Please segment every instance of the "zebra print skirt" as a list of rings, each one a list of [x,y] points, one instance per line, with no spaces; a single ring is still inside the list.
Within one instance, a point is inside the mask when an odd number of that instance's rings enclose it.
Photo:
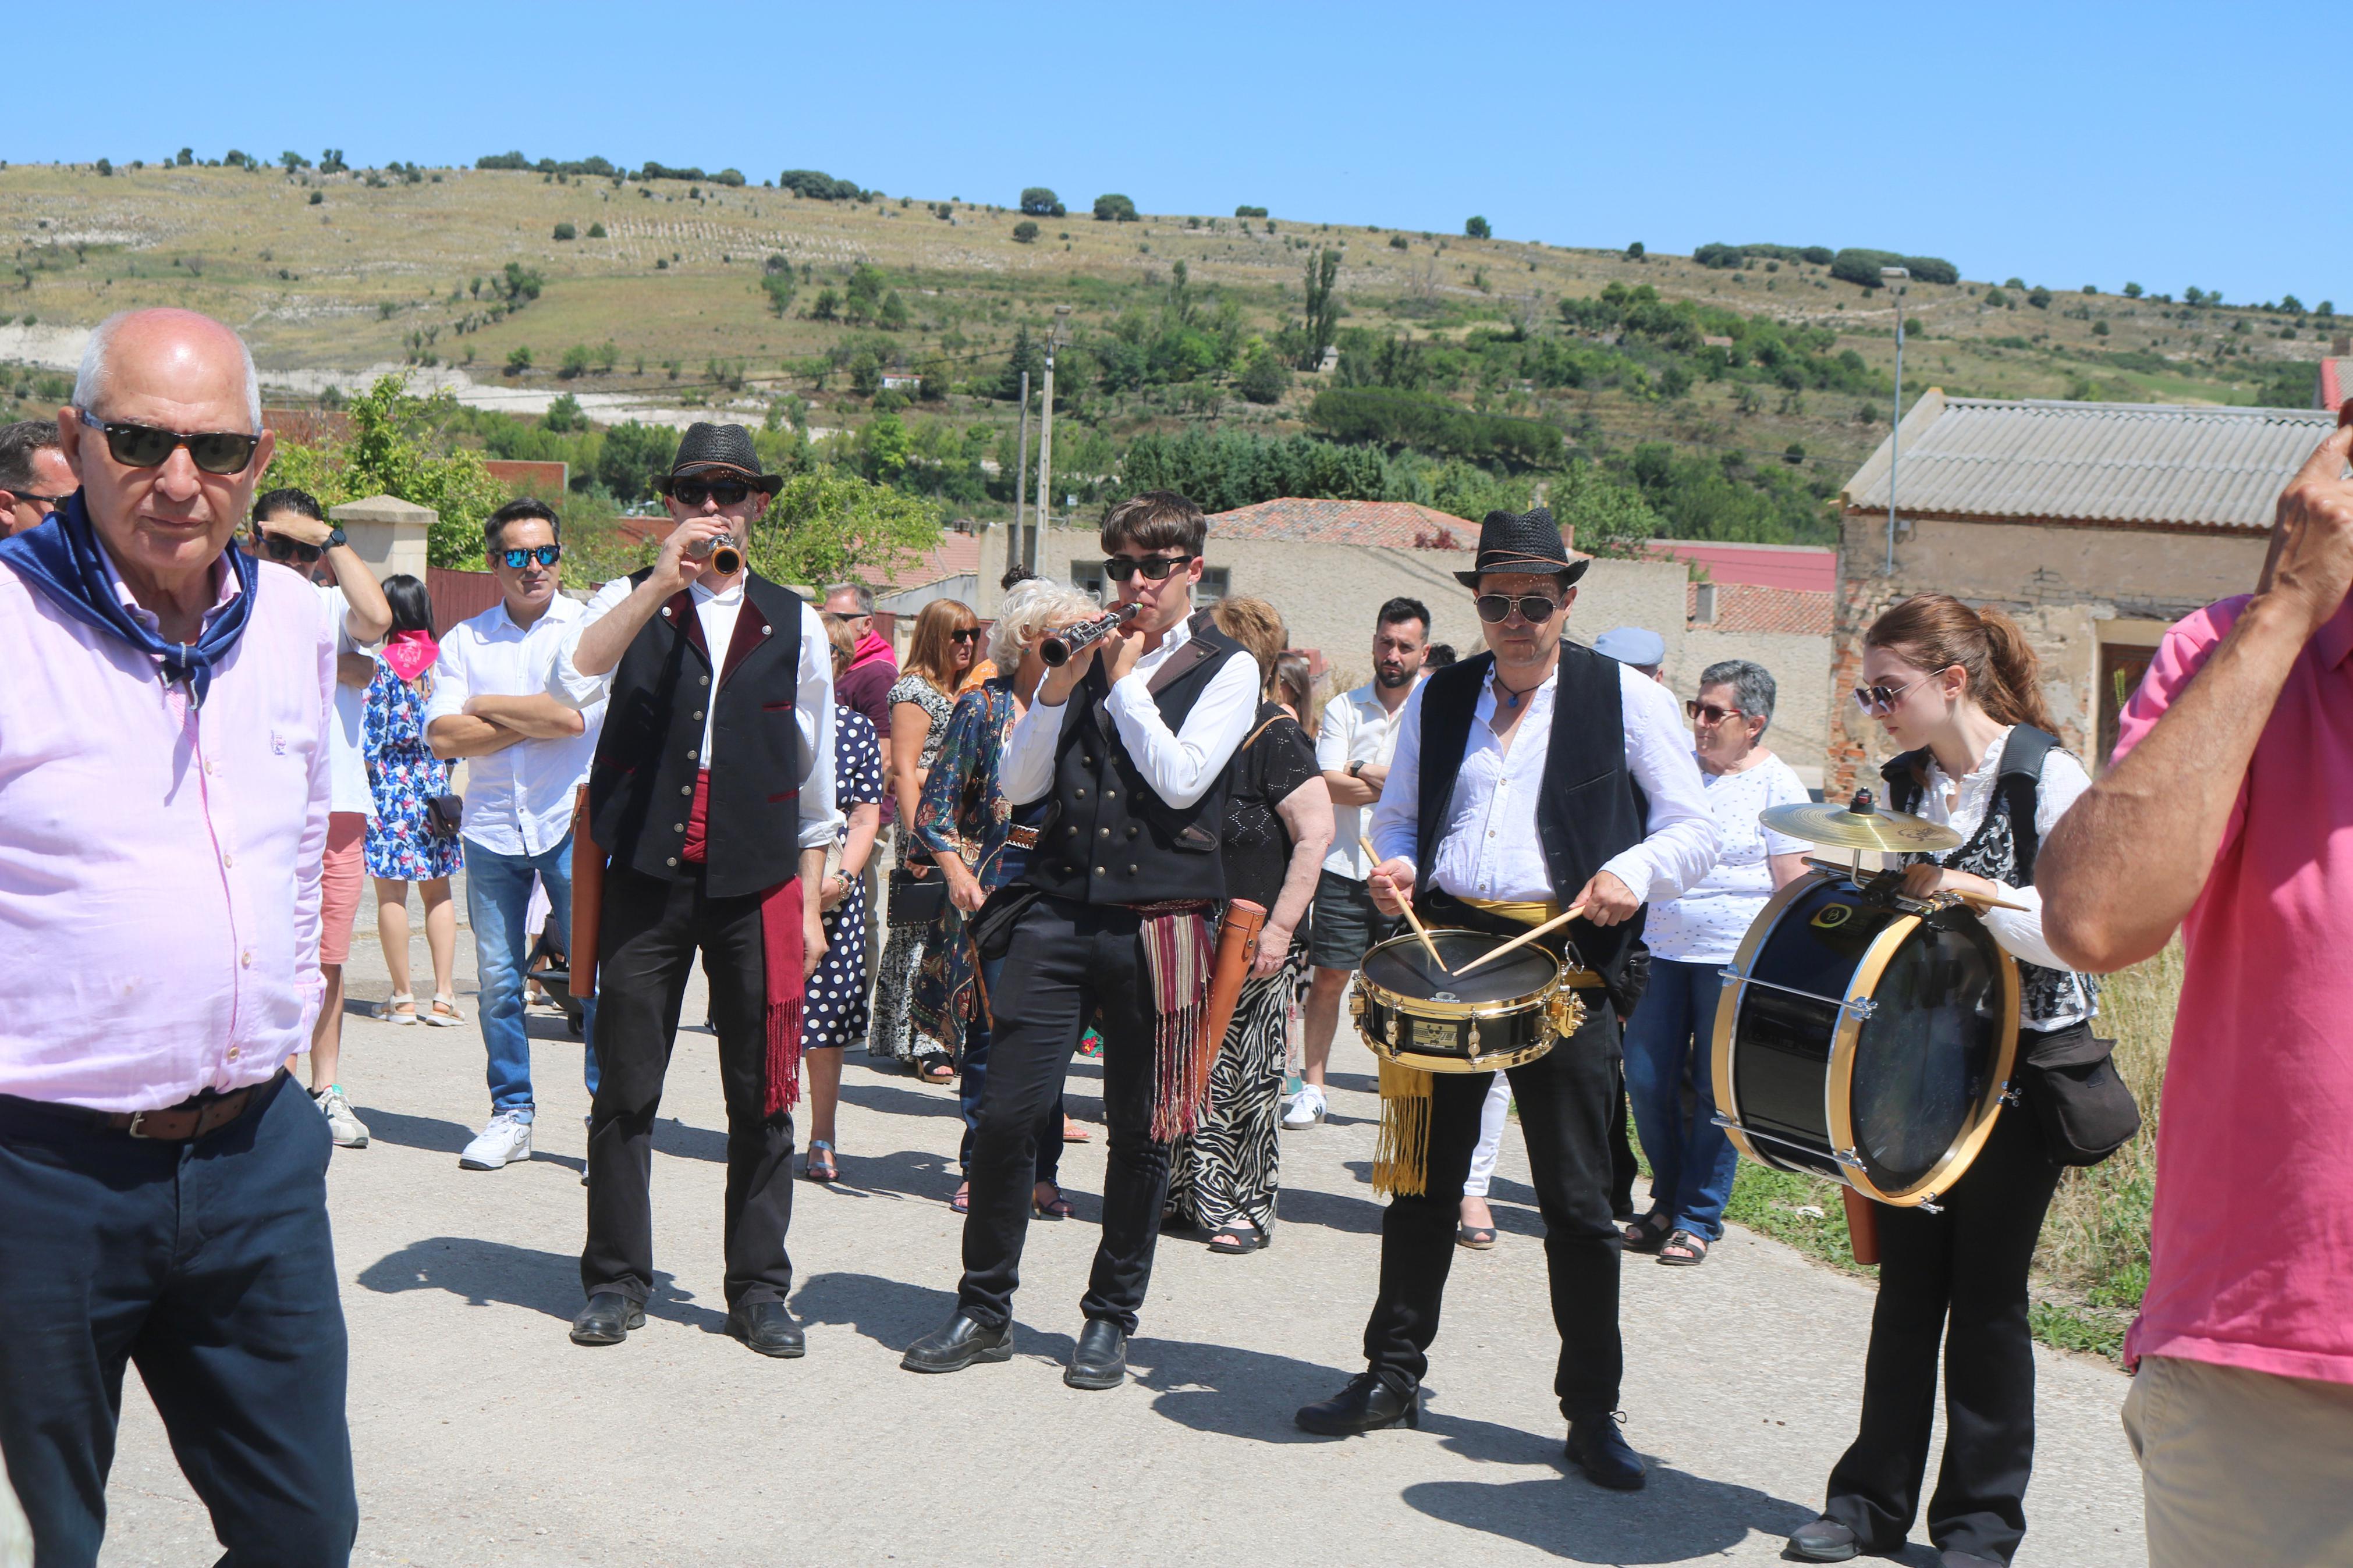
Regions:
[[[1276,1205],[1279,1163],[1279,1107],[1286,1072],[1288,1011],[1308,966],[1305,934],[1298,933],[1280,972],[1246,982],[1212,1071],[1208,1099],[1198,1131],[1176,1141],[1172,1149],[1166,1213],[1179,1225],[1213,1229],[1232,1222],[1249,1222],[1271,1236]]]

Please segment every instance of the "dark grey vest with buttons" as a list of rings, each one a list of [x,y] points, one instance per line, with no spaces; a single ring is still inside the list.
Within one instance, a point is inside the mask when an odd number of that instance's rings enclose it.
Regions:
[[[757,893],[795,876],[798,859],[800,738],[796,711],[803,602],[791,590],[749,574],[731,645],[713,660],[690,592],[675,595],[643,627],[617,667],[589,782],[592,830],[612,864],[665,879],[687,880],[699,873],[681,854],[699,770],[705,710],[716,702],[706,837],[705,890],[714,898]],[[643,584],[650,568],[632,575],[632,584]]]
[[[1182,808],[1170,805],[1155,794],[1131,758],[1107,709],[1109,688],[1099,661],[1073,691],[1060,731],[1051,811],[1022,880],[1046,893],[1089,904],[1145,904],[1171,900],[1221,900],[1226,897],[1220,847],[1226,778],[1223,773],[1198,801]],[[1204,611],[1190,621],[1190,640],[1156,670],[1150,683],[1157,710],[1172,731],[1178,729],[1226,661],[1250,655],[1216,628]]]

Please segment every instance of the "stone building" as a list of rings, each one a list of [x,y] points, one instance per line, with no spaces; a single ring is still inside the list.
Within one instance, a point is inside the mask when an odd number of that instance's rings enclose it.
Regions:
[[[1810,787],[1821,787],[1830,722],[1829,689],[1833,603],[1838,584],[1838,552],[1826,547],[1662,539],[1651,542],[1651,553],[1683,563],[1692,574],[1685,587],[1685,632],[1665,669],[1669,683],[1680,698],[1693,696],[1704,668],[1722,660],[1743,658],[1759,664],[1774,675],[1778,693],[1767,744]]]
[[[1872,778],[1893,748],[1848,695],[1861,681],[1861,635],[1886,606],[1915,593],[1947,592],[1974,605],[1997,605],[2019,619],[2043,662],[2044,695],[2063,742],[2097,771],[2115,744],[2116,721],[2168,624],[2199,605],[2253,589],[2263,563],[2277,494],[2335,423],[2324,411],[1948,398],[1932,388],[1845,486],[1831,687],[1829,793],[1838,799]],[[1891,476],[1897,491],[1891,525]]]

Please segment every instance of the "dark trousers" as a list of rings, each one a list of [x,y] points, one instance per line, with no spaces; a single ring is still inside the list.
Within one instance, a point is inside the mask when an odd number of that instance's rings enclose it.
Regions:
[[[1562,1346],[1554,1385],[1563,1412],[1573,1419],[1613,1411],[1618,1402],[1623,1356],[1618,1314],[1621,1239],[1611,1212],[1613,1101],[1621,1107],[1619,1023],[1601,991],[1588,991],[1586,1024],[1542,1058],[1508,1070],[1544,1221],[1551,1305]],[[1379,1294],[1364,1337],[1369,1367],[1401,1391],[1418,1384],[1428,1368],[1427,1350],[1437,1336],[1442,1294],[1454,1253],[1461,1196],[1479,1136],[1482,1109],[1493,1074],[1434,1074],[1425,1193],[1394,1198],[1383,1216]]]
[[[715,899],[704,895],[702,879],[672,883],[617,867],[607,872],[601,928],[597,1026],[594,1040],[600,1075],[593,1103],[587,1152],[588,1223],[581,1266],[586,1292],[616,1291],[641,1303],[650,1291],[653,1270],[649,1185],[651,1131],[674,1042],[682,996],[699,949],[707,978],[728,1122],[723,1240],[727,1304],[786,1300],[793,1277],[785,1242],[791,1211],[793,1130],[789,1115],[765,1116],[765,964],[758,895]]]
[[[142,1142],[16,1099],[0,1098],[0,1271],[9,1310],[0,1339],[0,1454],[31,1526],[37,1568],[82,1568],[99,1558],[126,1363],[136,1363],[190,1485],[207,1507],[228,1568],[312,1568],[348,1562],[358,1523],[345,1403],[347,1349],[324,1196],[329,1132],[309,1099],[282,1074],[237,1121],[189,1144]]]
[[[959,1166],[969,1175],[993,1042],[993,1026],[986,1006],[976,997],[974,1016],[965,1025],[959,1059],[959,1108],[965,1129],[960,1146]],[[1035,1133],[1037,1149],[1034,1182],[1059,1184],[1059,1166],[1063,1148],[1064,1106],[1059,1091],[1040,1117]],[[993,1002],[1004,964],[999,961],[982,964],[981,994]]]
[[[1609,1205],[1612,1215],[1632,1218],[1632,1192],[1641,1172],[1633,1149],[1630,1123],[1628,1087],[1621,1057],[1616,1077],[1615,1103],[1611,1124]],[[1596,1005],[1607,1005],[1606,1002],[1596,1002]]]
[[[1926,1510],[1929,1536],[1937,1547],[2009,1563],[2024,1533],[2022,1500],[2031,1472],[2034,1436],[2033,1370],[2027,1294],[2029,1267],[2060,1169],[2046,1157],[2033,1110],[2016,1106],[2003,1110],[1986,1145],[1936,1213],[1885,1205],[1879,1207],[1880,1282],[1867,1359],[1860,1433],[1831,1472],[1825,1514],[1854,1531],[1866,1552],[1893,1552],[1901,1547],[1915,1515],[1935,1415],[1940,1338],[1943,1342],[1947,1434],[1937,1486]]]
[[[965,1227],[959,1310],[992,1329],[1008,1322],[1029,1218],[1042,1118],[1060,1094],[1067,1065],[1089,1020],[1101,1009],[1104,1097],[1109,1129],[1101,1236],[1082,1312],[1133,1334],[1148,1284],[1170,1152],[1150,1137],[1153,1079],[1151,987],[1139,937],[1142,918],[1132,909],[1040,898],[1018,919],[994,996],[996,1026],[968,1174],[970,1208]]]

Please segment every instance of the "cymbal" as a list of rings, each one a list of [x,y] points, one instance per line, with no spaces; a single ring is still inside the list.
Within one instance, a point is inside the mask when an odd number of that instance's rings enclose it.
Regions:
[[[1792,804],[1767,808],[1759,814],[1760,823],[1767,829],[1820,846],[1892,853],[1935,853],[1958,847],[1963,841],[1960,833],[1917,816],[1878,808],[1869,790],[1858,791],[1852,804],[1844,806],[1832,802]]]

